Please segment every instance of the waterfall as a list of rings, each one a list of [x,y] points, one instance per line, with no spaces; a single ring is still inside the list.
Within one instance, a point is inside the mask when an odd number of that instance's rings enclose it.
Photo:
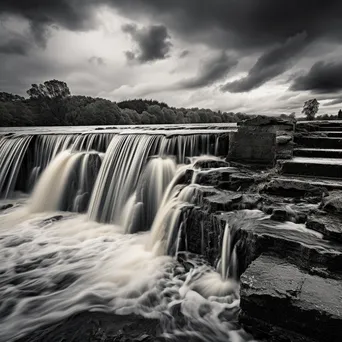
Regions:
[[[83,152],[71,153],[69,149],[60,153],[49,165],[39,180],[33,192],[29,206],[30,212],[49,212],[62,210],[69,211],[84,212],[87,208],[88,201],[93,188],[94,182],[101,163],[101,160],[97,153],[87,153]]]
[[[183,164],[189,161],[190,157],[213,153],[215,149],[215,143],[217,136],[208,133],[179,135],[149,134],[121,134],[114,136],[107,150],[100,173],[95,186],[89,209],[89,217],[100,222],[111,222],[119,224],[125,222],[126,227],[131,226],[127,231],[133,231],[134,229],[131,222],[141,218],[141,211],[144,205],[148,208],[149,204],[142,202],[141,192],[136,194],[136,199],[132,200],[133,195],[139,185],[139,179],[143,184],[145,179],[150,179],[149,183],[155,182],[155,185],[150,188],[151,194],[147,197],[152,198],[157,191],[159,199],[171,177],[164,177],[163,171],[157,171],[158,165],[168,170],[164,171],[169,175],[175,171],[171,171],[170,162],[160,162],[159,158],[144,170],[149,160],[152,156],[167,157],[174,156],[176,164]],[[164,179],[163,181],[157,178],[153,180],[153,173],[163,175]],[[155,215],[155,206],[151,215],[148,215],[147,222],[152,223],[151,217]],[[132,219],[128,221],[126,216],[130,214],[132,214]]]
[[[125,204],[134,191],[142,171],[146,163],[148,157],[155,154],[160,136],[152,135],[116,135],[113,139],[108,149],[104,159],[102,168],[96,183],[89,209],[89,217],[100,222],[110,222],[119,223],[122,218],[121,215]]]
[[[0,196],[4,198],[10,197],[15,189],[18,175],[22,164],[22,162],[29,144],[32,138],[31,136],[11,136],[7,137],[0,137]]]
[[[128,200],[128,208],[124,215],[125,220],[122,224],[126,232],[133,233],[137,231],[149,230],[162,201],[165,190],[173,178],[176,172],[176,164],[174,160],[170,158],[165,158],[157,157],[151,159],[148,163],[139,180],[136,191],[133,196],[133,202]]]
[[[237,280],[238,261],[236,251],[236,247],[233,245],[234,241],[234,233],[231,228],[231,227],[227,221],[224,230],[224,234],[222,243],[221,262],[219,263],[220,273],[223,279],[233,278]]]

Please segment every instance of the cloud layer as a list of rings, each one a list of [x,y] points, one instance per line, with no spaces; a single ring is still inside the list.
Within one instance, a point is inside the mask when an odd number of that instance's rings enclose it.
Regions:
[[[167,57],[172,45],[170,39],[170,37],[165,26],[161,25],[152,25],[139,29],[136,25],[132,24],[127,24],[122,27],[123,32],[128,33],[136,44],[136,48],[134,50],[126,52],[126,55],[129,60],[136,60],[142,63],[149,62],[161,59],[165,59]]]
[[[342,64],[337,61],[342,52],[340,45],[342,37],[342,2],[338,0],[278,0],[145,0],[57,0],[53,2],[42,0],[1,0],[0,5],[0,90],[22,93],[27,83],[42,82],[47,78],[59,78],[72,81],[76,93],[85,92],[114,99],[143,95],[160,99],[175,105],[200,105],[228,110],[237,110],[253,112],[274,113],[274,108],[284,111],[296,111],[301,102],[318,93],[321,100],[326,98],[325,108],[334,112],[340,104],[341,78]],[[265,100],[268,95],[272,97],[269,101]]]

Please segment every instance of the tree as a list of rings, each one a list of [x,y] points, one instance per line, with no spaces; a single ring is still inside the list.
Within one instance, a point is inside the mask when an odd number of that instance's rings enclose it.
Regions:
[[[342,110],[340,109],[338,113],[338,119],[342,119]]]
[[[305,102],[303,108],[302,113],[306,115],[308,121],[309,120],[314,120],[314,118],[319,108],[319,103],[316,99],[312,99]]]
[[[48,98],[52,99],[57,98],[65,98],[71,95],[70,90],[66,83],[61,81],[55,80],[56,79],[48,81],[38,85],[33,83],[31,87],[27,92],[31,99]]]

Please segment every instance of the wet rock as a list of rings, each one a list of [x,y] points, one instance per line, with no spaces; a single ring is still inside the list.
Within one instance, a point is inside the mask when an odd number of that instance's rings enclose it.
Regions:
[[[232,174],[230,180],[230,189],[233,190],[244,190],[248,188],[253,184],[255,183],[255,179],[253,175],[249,174],[241,173],[235,173],[237,174]]]
[[[23,337],[16,340],[16,342],[58,342],[62,341],[71,342],[83,342],[87,341],[96,342],[135,342],[142,341],[146,342],[159,341],[165,341],[159,337],[160,333],[159,320],[151,319],[146,319],[140,316],[133,315],[121,316],[113,314],[97,312],[82,312],[60,322],[40,328],[35,331],[30,333]]]
[[[196,169],[211,169],[215,168],[228,167],[230,166],[229,163],[222,160],[215,160],[210,159],[206,160],[200,160],[196,161],[193,167]]]
[[[330,192],[328,196],[327,196],[322,199],[321,208],[322,209],[329,212],[342,214],[342,192],[340,191],[333,191],[331,192]]]
[[[13,207],[13,204],[8,203],[6,204],[0,205],[0,211],[5,210],[6,210]]]
[[[286,210],[282,209],[274,209],[271,216],[271,219],[275,221],[284,222],[288,220],[288,214]]]
[[[326,214],[315,214],[309,217],[306,223],[307,228],[317,231],[323,234],[326,239],[334,240],[337,241],[342,242],[342,217],[333,215]]]
[[[342,311],[342,281],[333,279],[324,278],[306,273],[284,260],[274,256],[262,255],[252,263],[241,277],[241,310],[240,321],[246,329],[252,332],[255,338],[270,341],[290,341],[294,342],[313,341],[327,341],[334,342],[341,341]]]
[[[276,139],[276,143],[280,145],[288,144],[288,143],[292,141],[292,136],[284,135],[280,135],[282,136],[277,136]]]
[[[239,262],[239,274],[242,274],[250,264],[254,260],[264,253],[271,253],[287,260],[308,272],[314,273],[327,274],[331,277],[342,279],[342,248],[341,244],[334,243],[323,239],[321,234],[306,229],[304,224],[296,224],[291,222],[281,223],[269,219],[262,213],[257,216],[257,212],[244,211],[217,216],[217,219],[222,221],[222,228],[227,223],[235,233],[235,244]]]
[[[284,178],[286,179],[273,179],[262,186],[260,190],[262,192],[285,197],[310,197],[314,198],[319,201],[322,199],[323,194],[327,194],[327,190],[323,187],[317,186],[303,182]]]
[[[41,226],[42,226],[58,221],[62,220],[64,216],[62,215],[56,215],[54,216],[53,216],[49,218],[45,219],[41,221]]]
[[[203,208],[209,212],[216,212],[223,211],[227,212],[235,210],[248,209],[253,209],[257,208],[262,199],[262,197],[258,194],[246,194],[238,193],[230,191],[222,191],[212,196],[206,197],[203,200]]]
[[[232,167],[227,167],[215,170],[203,171],[199,171],[195,179],[195,183],[202,185],[211,186],[215,186],[219,187],[222,183],[230,182],[230,178],[232,174],[239,172],[240,171],[236,168]]]

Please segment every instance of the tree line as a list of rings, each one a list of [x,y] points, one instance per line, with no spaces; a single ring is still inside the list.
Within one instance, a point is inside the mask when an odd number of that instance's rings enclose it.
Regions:
[[[55,80],[51,80],[40,84],[33,84],[27,92],[28,98],[0,91],[0,126],[4,127],[15,126],[48,126],[99,125],[168,124],[205,123],[222,123],[239,122],[252,116],[243,113],[223,112],[197,108],[178,108],[170,107],[165,103],[152,100],[135,99],[116,103],[102,98],[95,98],[87,96],[72,96],[69,88],[65,82]]]

